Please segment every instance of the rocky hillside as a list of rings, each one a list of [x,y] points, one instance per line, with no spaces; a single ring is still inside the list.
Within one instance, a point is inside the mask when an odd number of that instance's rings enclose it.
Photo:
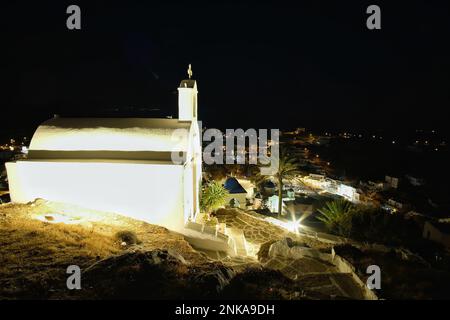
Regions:
[[[170,231],[164,228],[114,214],[84,209],[78,207],[40,200],[26,205],[8,204],[0,205],[0,299],[225,299],[322,299],[339,298],[342,291],[336,291],[322,280],[307,276],[309,268],[316,268],[318,264],[310,259],[283,261],[285,268],[278,268],[279,259],[268,257],[271,262],[254,260],[244,261],[234,264],[233,259],[213,260],[203,253],[192,248],[182,235]],[[66,286],[67,275],[66,270],[69,265],[78,265],[81,269],[81,290],[68,290]],[[297,275],[289,274],[294,262],[306,268]],[[259,256],[267,258],[267,253]],[[268,251],[265,245],[262,250]]]

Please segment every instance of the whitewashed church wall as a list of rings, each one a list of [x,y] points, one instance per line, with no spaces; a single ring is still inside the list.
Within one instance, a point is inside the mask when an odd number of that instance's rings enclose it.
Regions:
[[[63,162],[19,161],[15,163],[7,163],[7,168],[10,186],[11,201],[19,203],[26,203],[38,198],[78,205],[93,209],[113,212],[167,227],[176,230],[184,226],[183,207],[183,166],[179,165],[120,163],[90,162]]]

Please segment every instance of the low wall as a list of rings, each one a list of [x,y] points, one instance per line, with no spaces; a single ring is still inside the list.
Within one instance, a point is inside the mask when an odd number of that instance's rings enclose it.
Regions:
[[[194,247],[198,249],[206,250],[211,251],[220,251],[230,253],[231,250],[227,242],[225,242],[221,239],[210,237],[202,237],[198,235],[191,234],[189,235],[184,235],[186,241],[187,241]]]
[[[330,253],[324,253],[312,248],[294,246],[290,247],[286,238],[285,239],[275,242],[270,246],[268,254],[271,257],[281,256],[287,258],[294,259],[300,259],[304,257],[309,257],[328,262],[334,265],[340,273],[350,274],[355,282],[360,288],[363,293],[364,299],[369,300],[378,300],[377,295],[371,290],[367,286],[358,276],[353,265],[343,258],[336,254],[336,253],[333,247]]]
[[[221,232],[217,231],[217,229],[213,227],[198,223],[194,222],[188,222],[185,227],[181,232],[185,238],[191,245],[199,249],[211,251],[221,251],[226,252],[232,255],[235,255],[235,251],[234,244],[229,237]]]
[[[345,273],[351,274],[355,282],[359,285],[361,289],[364,294],[364,298],[367,300],[378,300],[378,298],[376,294],[371,290],[367,287],[366,283],[363,282],[356,273],[356,271],[353,265],[345,259],[335,253],[334,248],[332,248],[332,254],[331,252],[332,259],[332,263],[337,267],[340,272]]]
[[[302,230],[303,229],[298,230],[299,236],[304,236],[323,242],[332,244],[336,244],[355,243],[350,239],[346,238],[329,234],[312,231]],[[290,230],[288,226],[289,224],[276,218],[264,216],[253,211],[250,213],[244,211],[240,211],[241,213],[261,221],[264,221],[284,229],[288,232],[295,232],[292,230]]]

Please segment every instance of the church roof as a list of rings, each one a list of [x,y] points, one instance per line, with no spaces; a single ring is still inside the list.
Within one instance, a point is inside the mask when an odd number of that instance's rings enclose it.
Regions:
[[[236,178],[232,177],[230,177],[225,181],[224,185],[225,189],[227,189],[230,194],[244,193],[248,193],[246,191],[241,185]]]
[[[121,152],[168,152],[177,151],[184,152],[188,150],[190,122],[176,119],[121,118],[60,118],[56,117],[45,122],[38,127],[31,141],[29,151],[29,158],[32,158],[35,151],[69,151],[73,152],[100,151],[110,152],[114,151]]]
[[[271,180],[267,180],[267,182],[266,180],[263,186],[266,188],[275,188],[276,186]]]
[[[180,121],[176,119],[123,118],[60,118],[56,117],[45,122],[38,127],[31,141],[27,161],[86,161],[137,162],[169,164],[179,164],[185,162],[188,149],[190,121]],[[172,157],[175,150],[175,158]]]

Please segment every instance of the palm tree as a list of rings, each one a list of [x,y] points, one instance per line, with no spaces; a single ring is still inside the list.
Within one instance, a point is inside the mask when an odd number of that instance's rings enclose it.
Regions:
[[[263,184],[267,181],[270,176],[264,175],[261,174],[260,167],[258,166],[254,166],[256,167],[252,168],[250,179],[250,180],[260,192],[263,188]]]
[[[328,202],[327,202],[323,208],[318,210],[321,214],[316,218],[324,223],[328,230],[337,232],[342,235],[346,235],[348,230],[347,230],[345,221],[349,216],[354,209],[354,206],[348,201],[344,199],[340,199]]]
[[[200,202],[200,206],[203,211],[208,215],[213,211],[219,208],[225,204],[228,193],[228,190],[225,189],[223,185],[216,181],[210,181],[206,186],[202,192]]]
[[[278,217],[281,217],[282,211],[282,198],[283,184],[283,180],[286,179],[294,178],[296,175],[301,174],[298,163],[298,159],[292,155],[292,152],[288,148],[284,147],[280,147],[278,167],[278,171],[274,175],[270,176],[264,176],[260,174],[254,179],[261,183],[271,177],[277,181],[278,185]]]

